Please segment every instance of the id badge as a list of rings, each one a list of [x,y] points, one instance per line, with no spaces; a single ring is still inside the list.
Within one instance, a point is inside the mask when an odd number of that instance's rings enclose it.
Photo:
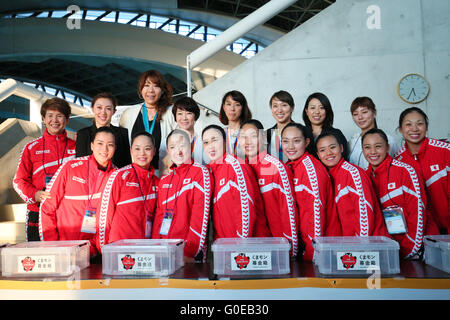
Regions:
[[[51,180],[53,176],[54,175],[46,174],[45,175],[45,186],[47,187]]]
[[[169,232],[170,227],[173,219],[173,210],[166,210],[164,214],[164,217],[161,226],[160,231],[160,235],[164,235],[167,236]]]
[[[403,209],[399,206],[392,206],[383,210],[383,214],[388,232],[390,234],[400,234],[405,233],[407,232],[407,228],[404,216]]]
[[[145,234],[145,238],[149,239],[150,238],[151,238],[152,225],[152,221],[150,219],[150,215],[147,215],[146,222]]]
[[[81,232],[95,234],[96,232],[96,212],[94,208],[87,208],[85,212],[85,216],[84,216],[82,225]]]

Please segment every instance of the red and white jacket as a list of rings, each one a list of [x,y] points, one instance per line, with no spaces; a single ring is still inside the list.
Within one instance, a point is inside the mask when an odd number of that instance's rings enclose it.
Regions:
[[[27,209],[30,211],[39,212],[39,204],[35,200],[35,193],[40,190],[45,190],[46,184],[46,175],[54,175],[62,163],[71,159],[75,158],[75,141],[67,137],[67,131],[59,135],[50,135],[45,128],[44,134],[40,137],[26,144],[21,153],[18,164],[17,171],[13,179],[13,188],[18,194],[27,204]]]
[[[294,194],[294,190],[292,182],[293,176],[291,169],[278,159],[269,154],[265,150],[256,157],[248,160],[248,164],[252,167],[257,178],[264,205],[265,214],[272,237],[284,237],[291,243],[291,252],[292,256],[296,256],[298,251],[298,214]]]
[[[98,165],[93,155],[77,158],[67,162],[61,166],[51,180],[47,187],[46,191],[50,192],[51,198],[45,199],[41,204],[39,211],[39,233],[42,241],[63,240],[90,240],[91,255],[95,255],[100,249],[98,236],[100,204],[103,191],[110,175],[115,168],[110,161],[105,171],[98,168]],[[96,213],[97,232],[94,234],[81,232],[82,224],[88,206],[95,209]]]
[[[409,150],[405,144],[395,155],[395,159],[408,164],[414,167],[424,180],[426,190],[428,199],[428,206],[434,220],[440,229],[446,229],[448,234],[450,234],[450,181],[448,174],[450,167],[450,144],[439,140],[429,138],[425,138],[421,145],[420,149],[417,155],[413,155]]]
[[[206,260],[207,234],[210,210],[210,205],[212,190],[210,172],[206,167],[192,161],[191,164],[184,164],[180,166],[172,165],[169,173],[161,177],[158,188],[157,203],[157,207],[153,225],[152,238],[157,239],[185,239],[185,244],[184,255],[199,260]],[[167,235],[160,235],[161,228],[165,213],[169,210],[173,212],[173,217]]]
[[[343,236],[358,236],[362,237],[373,236],[385,236],[390,237],[387,231],[374,188],[372,182],[363,169],[351,164],[342,158],[339,163],[328,171],[330,175],[334,186],[334,193],[338,216],[340,221]]]
[[[225,153],[222,158],[208,164],[208,166],[211,170],[214,178],[213,218],[214,232],[214,240],[220,238],[238,238],[261,237],[271,236],[264,210],[262,197],[257,182],[255,174],[250,166],[231,154]]]
[[[103,193],[99,218],[99,236],[100,246],[102,247],[106,244],[123,239],[142,239],[146,238],[146,234],[147,223],[152,223],[156,207],[156,201],[159,178],[155,176],[153,168],[146,170],[135,164],[131,164],[114,171],[109,178]],[[147,237],[151,239],[151,232]]]
[[[423,237],[426,233],[427,219],[428,213],[426,209],[426,198],[423,184],[413,167],[402,162],[392,159],[388,154],[386,158],[374,171],[370,165],[366,171],[373,181],[375,189],[381,204],[382,209],[395,205],[400,206],[403,210],[407,230],[407,234],[395,234],[391,236],[400,244],[400,253],[402,257],[407,258],[411,257],[418,253],[423,244]]]
[[[305,246],[305,250],[303,255],[303,259],[309,261],[313,260],[314,249],[312,245],[312,239],[316,237],[325,236],[341,236],[341,227],[338,219],[334,197],[333,185],[326,169],[321,162],[306,152],[299,159],[286,163],[293,169],[293,181],[295,192],[296,203],[298,207],[301,237]]]

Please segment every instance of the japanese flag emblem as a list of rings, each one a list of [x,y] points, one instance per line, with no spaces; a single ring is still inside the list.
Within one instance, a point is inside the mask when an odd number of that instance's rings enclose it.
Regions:
[[[430,166],[430,168],[432,172],[439,171],[439,165],[438,164]]]
[[[222,179],[221,179],[219,183],[220,185],[221,186],[225,184],[225,178],[224,178]]]
[[[265,179],[259,179],[259,185],[264,185],[265,183]]]
[[[293,179],[294,185],[297,185],[298,181],[298,178],[295,178]]]
[[[395,189],[396,185],[394,181],[393,183],[389,183],[388,186],[388,190]]]
[[[183,184],[187,184],[190,183],[191,179],[192,178],[188,178],[183,180]]]

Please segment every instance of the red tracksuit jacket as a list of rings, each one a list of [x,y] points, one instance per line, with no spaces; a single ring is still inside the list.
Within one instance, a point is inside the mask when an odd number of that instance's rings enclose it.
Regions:
[[[313,259],[314,250],[311,240],[316,237],[323,236],[341,236],[341,227],[338,218],[333,193],[333,185],[326,169],[321,162],[307,152],[305,152],[300,158],[294,161],[289,161],[288,165],[292,167],[296,201],[298,207],[300,228],[300,232],[305,248],[303,259],[309,261]]]
[[[148,171],[135,164],[131,164],[114,171],[111,175],[103,193],[99,218],[99,236],[100,246],[102,247],[106,244],[123,239],[140,239],[151,238],[151,233],[146,236],[146,228],[153,222],[156,205],[156,200],[159,178],[154,175],[154,169],[151,167]]]
[[[213,211],[214,239],[223,238],[237,238],[260,237],[270,236],[270,232],[264,211],[262,198],[255,175],[250,166],[244,163],[230,154],[226,153],[222,158],[207,165],[211,170],[214,177],[214,198]]]
[[[386,158],[374,171],[370,165],[366,171],[374,183],[375,190],[380,201],[382,209],[395,205],[402,207],[407,229],[407,234],[395,234],[391,236],[400,244],[400,251],[401,257],[409,258],[415,255],[423,245],[423,237],[426,229],[428,213],[426,209],[426,198],[423,185],[414,168],[402,162],[392,159],[388,154]]]
[[[334,192],[338,215],[340,221],[343,236],[359,236],[363,237],[372,236],[389,236],[387,232],[376,194],[373,187],[372,182],[363,169],[351,164],[343,159],[337,165],[329,170],[330,175],[334,186]]]
[[[101,196],[110,175],[114,168],[110,160],[105,172],[99,169],[96,161],[93,155],[77,158],[67,162],[61,166],[53,177],[46,189],[51,195],[51,199],[45,199],[40,206],[39,215],[39,231],[41,240],[45,241],[56,240],[90,240],[91,244],[91,255],[95,255],[100,248],[98,238],[99,218]],[[81,232],[82,225],[85,214],[88,207],[95,209],[97,218],[96,225],[97,230],[95,234]]]
[[[294,194],[294,190],[292,182],[293,176],[291,169],[278,159],[264,151],[254,158],[249,160],[248,162],[255,172],[264,204],[265,213],[272,237],[284,237],[290,242],[292,256],[296,256],[298,251],[298,214]]]
[[[450,167],[450,144],[445,142],[429,138],[425,138],[421,145],[420,149],[417,155],[413,155],[404,144],[395,156],[395,159],[408,164],[414,167],[418,173],[420,173],[424,181],[427,194],[429,209],[435,222],[440,229],[445,229],[448,234],[450,234],[450,180],[448,176],[448,172]]]
[[[152,238],[157,239],[185,239],[185,244],[184,255],[198,260],[202,260],[206,259],[207,235],[212,189],[210,171],[204,166],[193,162],[190,164],[184,164],[178,167],[172,164],[170,173],[161,177],[158,188],[157,203],[157,207],[153,225]],[[172,216],[172,220],[167,235],[161,234],[161,229],[165,216],[169,211]]]
[[[27,204],[27,209],[30,211],[39,212],[39,204],[35,201],[34,196],[37,191],[45,189],[46,183],[46,176],[54,175],[62,163],[75,157],[75,141],[67,137],[67,131],[60,135],[51,135],[45,130],[42,136],[26,144],[21,153],[18,164],[17,171],[13,180],[13,188]]]

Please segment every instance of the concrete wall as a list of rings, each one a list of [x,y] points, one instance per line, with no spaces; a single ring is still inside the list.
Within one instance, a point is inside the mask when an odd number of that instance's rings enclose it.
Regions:
[[[293,95],[296,105],[293,119],[302,123],[301,114],[307,95],[320,90],[330,98],[335,114],[334,126],[340,128],[348,138],[359,130],[352,120],[349,108],[354,97],[365,95],[373,98],[378,110],[377,121],[380,127],[390,133],[395,133],[400,112],[411,105],[402,101],[397,94],[397,83],[406,73],[419,73],[426,77],[431,87],[428,99],[416,105],[427,113],[430,119],[429,137],[449,138],[450,84],[450,22],[450,1],[446,0],[338,0],[337,2],[272,44],[256,56],[243,63],[195,94],[194,99],[219,111],[222,95],[229,90],[236,89],[245,94],[255,118],[261,120],[266,127],[274,124],[269,107],[269,100],[272,94],[279,90],[287,90]],[[380,29],[371,29],[374,15],[366,12],[370,5],[379,7]]]

